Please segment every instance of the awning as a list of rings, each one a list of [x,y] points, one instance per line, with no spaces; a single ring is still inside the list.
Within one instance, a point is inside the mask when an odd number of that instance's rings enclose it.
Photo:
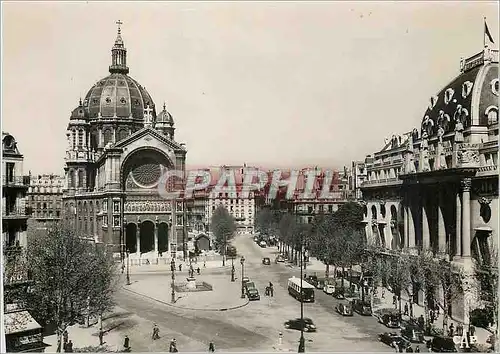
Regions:
[[[29,312],[25,310],[21,311],[6,313],[4,315],[4,326],[6,335],[24,332],[42,328],[29,313]]]
[[[474,228],[475,231],[481,231],[488,232],[492,233],[493,229],[491,227],[487,226],[479,226]]]

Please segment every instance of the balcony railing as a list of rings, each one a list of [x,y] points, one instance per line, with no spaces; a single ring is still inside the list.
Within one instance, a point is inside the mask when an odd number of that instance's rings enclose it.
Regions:
[[[5,188],[5,186],[22,187],[29,187],[30,181],[30,177],[28,176],[11,176],[3,175],[2,178],[2,184]]]
[[[387,178],[383,179],[371,180],[363,182],[361,186],[363,187],[375,185],[391,184],[398,184],[401,182],[398,177],[395,177],[391,178]]]
[[[2,210],[2,217],[7,218],[25,218],[29,216],[29,214],[27,212],[26,208],[16,207],[18,208],[7,208]]]

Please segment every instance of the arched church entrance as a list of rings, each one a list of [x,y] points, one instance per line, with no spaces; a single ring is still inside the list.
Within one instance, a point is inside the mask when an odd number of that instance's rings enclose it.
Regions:
[[[163,222],[159,224],[158,229],[158,251],[161,252],[167,252],[168,250],[168,227],[167,223]]]
[[[145,253],[150,252],[154,250],[154,223],[151,221],[145,221],[140,224],[140,249],[141,253]]]
[[[210,250],[210,240],[206,235],[202,234],[196,238],[195,243],[199,251],[206,251]]]
[[[137,225],[133,223],[130,223],[126,225],[126,248],[130,253],[134,253],[137,252],[137,243],[136,245],[137,239],[136,235],[137,233]]]

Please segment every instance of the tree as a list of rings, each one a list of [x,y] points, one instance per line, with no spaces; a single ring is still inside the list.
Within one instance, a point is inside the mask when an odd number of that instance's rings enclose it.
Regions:
[[[273,211],[269,208],[263,208],[258,211],[256,215],[255,222],[257,229],[262,233],[260,234],[264,234],[268,235],[271,232],[276,228],[275,221],[275,217]]]
[[[481,262],[476,256],[474,259],[474,269],[475,275],[478,280],[480,287],[480,293],[485,305],[485,311],[492,315],[493,326],[495,324],[498,329],[498,285],[499,287],[498,278],[498,254],[496,249],[491,249],[488,257],[483,258]]]
[[[325,216],[321,215],[322,216],[315,217],[312,230],[311,241],[311,252],[326,265],[325,274],[325,278],[328,279],[330,271],[329,267],[334,264],[334,260],[337,250],[334,237],[335,226],[333,218],[329,215]]]
[[[26,293],[26,301],[31,307],[34,317],[44,324],[52,323],[57,326],[59,344],[63,333],[68,327],[90,313],[100,315],[105,311],[111,309],[113,305],[113,293],[116,282],[118,269],[111,256],[88,241],[80,237],[71,229],[65,226],[57,225],[50,230],[33,235],[27,247],[28,270],[32,277],[33,283],[32,291]]]
[[[386,282],[390,287],[392,291],[397,298],[399,311],[401,314],[401,298],[403,290],[407,290],[411,283],[411,278],[410,274],[411,270],[411,260],[408,254],[398,251],[393,253],[388,257],[387,257],[383,263]]]
[[[281,218],[279,223],[280,243],[283,247],[283,251],[288,254],[289,252],[289,248],[291,244],[292,236],[292,231],[295,223],[295,219],[291,214],[287,212],[287,213],[283,214]]]
[[[451,314],[451,305],[455,299],[463,293],[462,280],[464,277],[464,273],[462,268],[452,263],[448,256],[436,260],[438,269],[436,270],[440,285],[443,291],[443,330],[445,334],[448,327],[448,321]]]
[[[333,215],[337,228],[342,228],[354,230],[361,230],[365,228],[362,223],[363,219],[363,208],[360,204],[355,202],[349,201],[341,206]]]
[[[222,254],[222,258],[223,266],[225,266],[225,259],[226,255],[227,241],[232,238],[236,229],[236,223],[233,216],[228,213],[227,209],[223,205],[219,205],[214,212],[211,219],[211,226],[216,239],[219,250]]]

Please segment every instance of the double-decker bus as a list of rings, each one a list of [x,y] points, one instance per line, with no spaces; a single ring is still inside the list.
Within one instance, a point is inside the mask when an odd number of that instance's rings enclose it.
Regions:
[[[300,301],[302,293],[302,302],[314,302],[314,291],[315,287],[304,280],[302,280],[299,278],[293,277],[288,279],[288,290],[289,294],[295,298]]]

